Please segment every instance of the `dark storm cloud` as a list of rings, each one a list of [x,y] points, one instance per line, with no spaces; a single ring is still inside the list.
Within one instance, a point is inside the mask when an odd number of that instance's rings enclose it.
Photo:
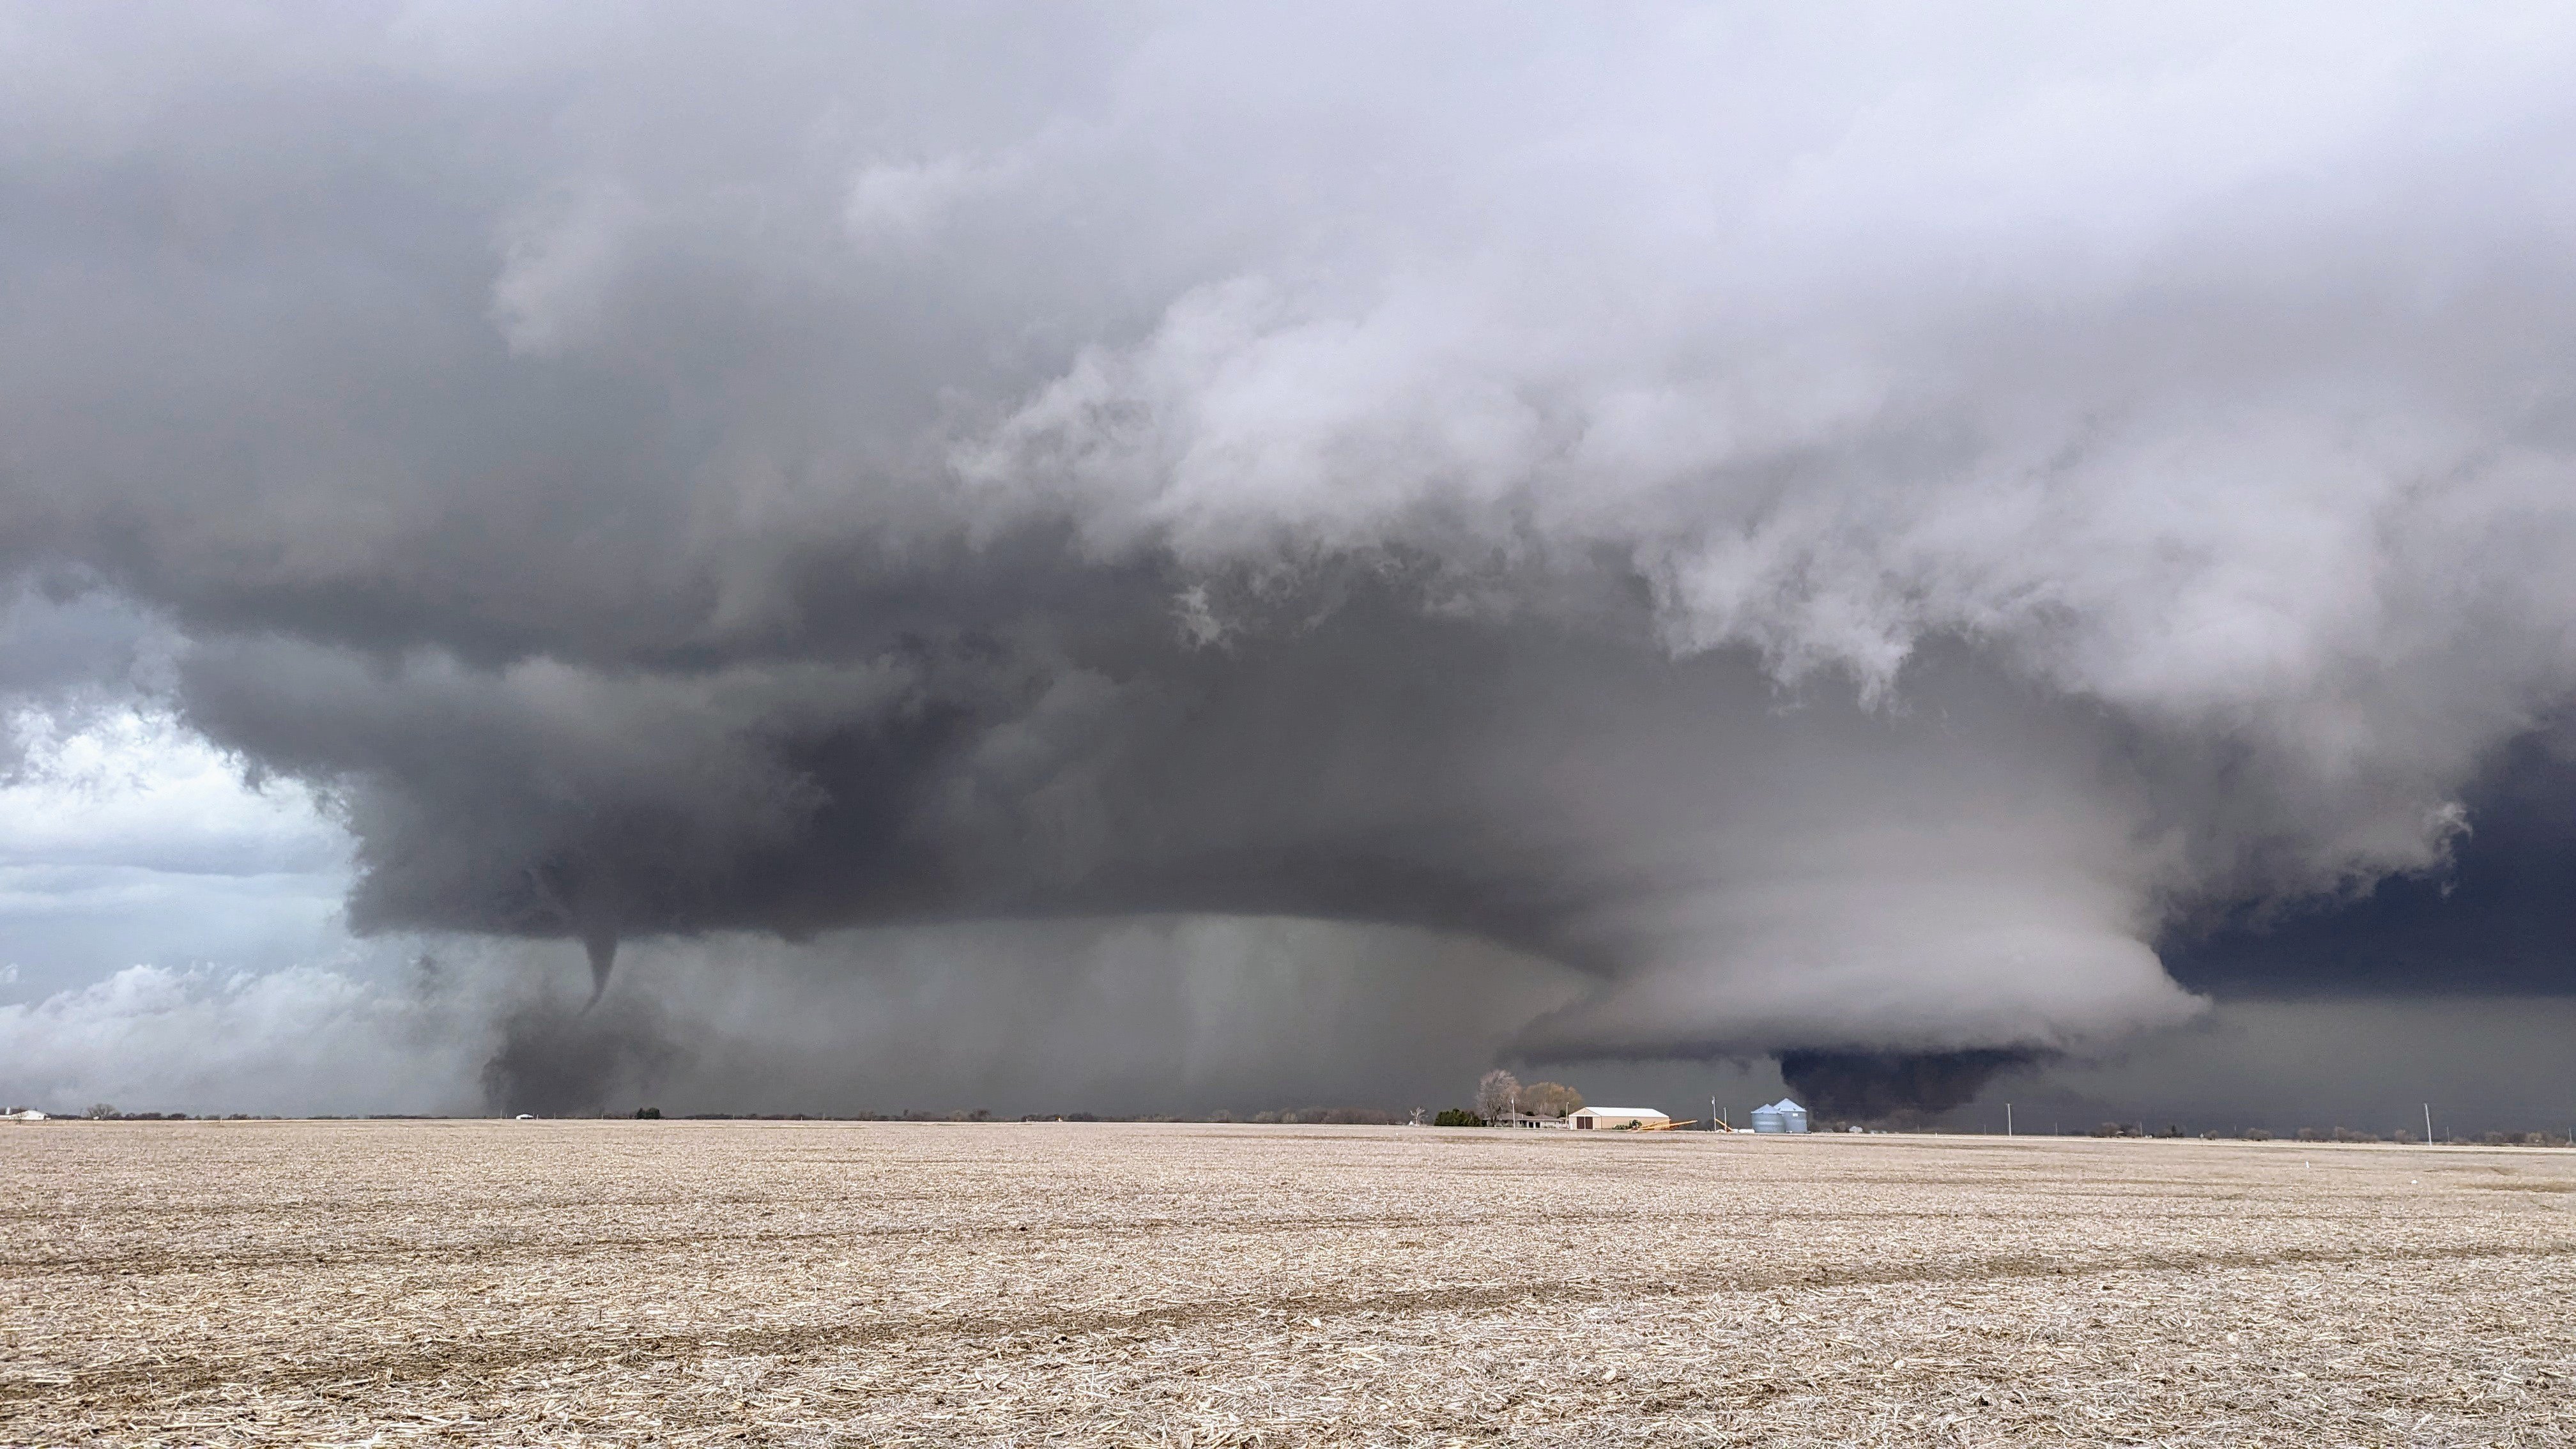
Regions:
[[[1786,1087],[1818,1117],[1866,1122],[1930,1118],[1974,1100],[1998,1074],[2032,1065],[2043,1056],[2026,1051],[1987,1049],[1926,1053],[1793,1049],[1780,1054],[1779,1065]]]
[[[2352,896],[2237,910],[2178,933],[2165,952],[2175,976],[2194,989],[2238,995],[2298,998],[2371,991],[2395,994],[2557,995],[2576,986],[2576,771],[2561,727],[2520,741],[2463,794],[2473,829],[2458,840],[2446,867],[2436,872],[2383,879]]]
[[[21,580],[18,587],[0,595],[0,784],[22,776],[31,735],[57,735],[169,683],[171,656],[178,644],[166,628],[129,606],[86,589],[81,579],[58,577]]]
[[[2194,1012],[2153,949],[2207,922],[2441,868],[2464,823],[2460,793],[2576,686],[2575,370],[2573,28],[2551,11],[1730,12],[1638,9],[1605,26],[1532,11],[667,10],[180,9],[137,27],[71,9],[13,15],[0,160],[0,563],[147,616],[184,643],[159,689],[247,768],[324,789],[358,841],[355,925],[580,940],[603,972],[619,940],[986,919],[1190,914],[1319,918],[1473,936],[1586,972],[1591,993],[1530,1023],[1522,1048],[1552,1054],[2063,1051]]]

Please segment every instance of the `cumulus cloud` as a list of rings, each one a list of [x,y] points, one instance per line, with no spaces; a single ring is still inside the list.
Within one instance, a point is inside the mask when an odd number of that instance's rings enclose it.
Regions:
[[[87,987],[0,1009],[0,1094],[58,1111],[78,1111],[100,1101],[127,1110],[243,1111],[257,1113],[472,1112],[481,1104],[457,1077],[458,1044],[441,1023],[424,1019],[412,1005],[349,974],[325,968],[293,968],[266,973],[133,966]]]
[[[348,837],[300,784],[279,780],[257,789],[244,784],[235,761],[158,709],[137,709],[130,687],[47,709],[28,705],[16,718],[22,748],[14,777],[0,787],[0,948],[13,970],[1,983],[41,996],[140,962],[225,964],[241,970],[322,959],[348,948],[339,924],[350,875]]]
[[[960,10],[500,14],[433,9],[309,24],[256,10],[193,13],[146,41],[72,12],[19,18],[0,188],[15,216],[0,368],[2,565],[130,613],[177,640],[156,697],[257,771],[327,790],[357,841],[357,926],[580,939],[604,972],[621,940],[1181,914],[1341,921],[1478,941],[1584,973],[1583,1000],[1527,999],[1523,1051],[1571,1054],[2069,1050],[2191,1015],[2156,948],[2209,913],[2339,893],[2446,861],[2468,785],[2576,687],[2576,512],[2569,509],[2576,28],[2554,11],[2181,7],[2126,12],[1633,9],[1607,25],[1533,10],[1049,11],[1002,25]]]

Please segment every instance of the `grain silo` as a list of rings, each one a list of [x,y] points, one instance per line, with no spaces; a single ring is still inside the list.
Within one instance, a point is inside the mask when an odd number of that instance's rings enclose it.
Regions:
[[[1806,1109],[1785,1096],[1780,1102],[1755,1108],[1752,1114],[1753,1129],[1756,1133],[1771,1134],[1803,1134],[1809,1131],[1809,1117]]]

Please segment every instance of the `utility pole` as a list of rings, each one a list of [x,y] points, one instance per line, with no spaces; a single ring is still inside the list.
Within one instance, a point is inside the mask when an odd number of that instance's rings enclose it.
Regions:
[[[2007,1120],[2007,1138],[2013,1136],[2012,1104],[2008,1102],[2006,1106]]]

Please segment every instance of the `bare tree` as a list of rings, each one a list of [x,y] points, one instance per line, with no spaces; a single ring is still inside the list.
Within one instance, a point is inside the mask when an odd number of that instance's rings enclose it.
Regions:
[[[1521,1086],[1515,1077],[1507,1071],[1499,1069],[1487,1072],[1479,1081],[1476,1100],[1478,1114],[1490,1122],[1518,1110],[1521,1098]]]

